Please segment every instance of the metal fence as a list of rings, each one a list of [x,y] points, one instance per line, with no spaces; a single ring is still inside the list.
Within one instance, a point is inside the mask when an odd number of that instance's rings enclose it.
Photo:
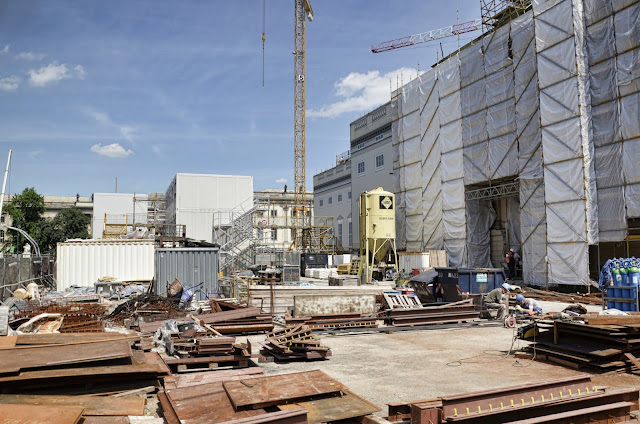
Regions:
[[[34,256],[12,255],[8,256],[0,257],[0,304],[12,296],[13,292],[19,288],[25,288],[29,283],[34,282],[41,286],[55,290],[56,286],[54,277],[55,273],[55,261],[52,256],[47,255],[39,256]]]

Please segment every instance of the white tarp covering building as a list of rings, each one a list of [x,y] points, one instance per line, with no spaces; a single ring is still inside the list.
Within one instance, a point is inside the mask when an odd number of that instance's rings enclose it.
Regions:
[[[491,252],[495,237],[522,252],[524,279],[531,284],[587,284],[589,276],[589,246],[605,242],[624,242],[628,234],[628,219],[640,218],[640,4],[638,0],[533,0],[531,10],[470,43],[394,93],[392,103],[394,113],[393,132],[394,175],[397,200],[397,247],[411,251],[446,249],[452,267],[483,267],[492,265],[504,252]],[[506,199],[496,209],[498,198]]]

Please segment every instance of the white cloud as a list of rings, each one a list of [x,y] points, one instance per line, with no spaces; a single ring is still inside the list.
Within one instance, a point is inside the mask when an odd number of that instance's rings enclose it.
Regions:
[[[410,76],[417,76],[417,70],[409,68],[401,68],[382,75],[377,71],[370,71],[366,73],[353,72],[334,83],[335,96],[342,98],[341,100],[318,109],[311,109],[307,110],[307,117],[334,118],[345,113],[354,112],[368,112],[372,109],[390,100],[390,88],[389,81],[391,80],[393,86],[398,76],[402,75],[404,81],[408,83]]]
[[[284,178],[281,178],[274,181],[279,184],[284,184],[288,182],[288,179]]]
[[[84,79],[86,73],[84,69],[81,65],[77,65],[72,68],[69,67],[65,64],[58,64],[54,62],[37,70],[32,70],[28,71],[30,83],[35,86],[42,87],[48,84],[57,82],[64,79],[75,78]]]
[[[5,54],[9,52],[9,45],[5,45],[4,48],[0,49],[0,53]]]
[[[82,109],[84,113],[89,116],[96,120],[99,124],[111,127],[117,129],[121,137],[129,142],[134,143],[136,134],[135,133],[137,129],[131,126],[118,124],[111,119],[108,114],[96,110],[90,107]]]
[[[18,54],[17,53],[16,58],[19,59],[31,61],[38,61],[44,59],[45,55],[45,54],[41,53],[27,52],[22,52]]]
[[[10,76],[8,77],[0,78],[0,90],[5,91],[10,91],[15,90],[19,87],[20,78],[19,78],[15,76]]]
[[[135,152],[126,149],[118,143],[115,143],[103,146],[99,143],[92,146],[90,150],[100,155],[105,156],[112,158],[122,158],[127,157],[133,154]]]
[[[39,156],[41,156],[44,152],[44,150],[42,149],[38,149],[28,153],[29,158],[34,159],[35,159]]]

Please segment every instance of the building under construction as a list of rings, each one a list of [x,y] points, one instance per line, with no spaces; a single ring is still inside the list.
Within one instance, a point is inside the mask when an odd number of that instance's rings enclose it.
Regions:
[[[445,248],[452,266],[476,268],[499,264],[509,247],[521,251],[525,282],[536,285],[586,284],[609,257],[640,255],[637,231],[640,212],[640,4],[638,0],[536,0],[532,2],[483,1],[483,34],[392,94],[393,120],[392,127],[398,246],[411,252]]]

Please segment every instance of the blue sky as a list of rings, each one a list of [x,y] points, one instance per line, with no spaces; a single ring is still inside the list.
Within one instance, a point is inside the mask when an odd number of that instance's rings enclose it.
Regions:
[[[0,2],[0,146],[0,163],[4,166],[9,147],[13,150],[8,192],[18,192],[30,186],[45,195],[72,195],[114,191],[116,177],[119,192],[145,193],[165,190],[176,172],[253,175],[256,190],[293,184],[293,0],[266,0],[265,84],[262,88],[262,0],[217,1],[110,0],[106,1],[7,0]],[[311,0],[316,19],[307,25],[307,186],[312,189],[312,175],[333,165],[337,154],[349,149],[349,123],[389,99],[389,79],[401,72],[405,81],[415,74],[419,62],[422,71],[434,64],[439,45],[434,43],[372,55],[371,46],[383,41],[456,23],[456,7],[460,8],[460,23],[480,17],[480,0],[441,1]],[[456,49],[456,39],[442,40],[445,53]]]

